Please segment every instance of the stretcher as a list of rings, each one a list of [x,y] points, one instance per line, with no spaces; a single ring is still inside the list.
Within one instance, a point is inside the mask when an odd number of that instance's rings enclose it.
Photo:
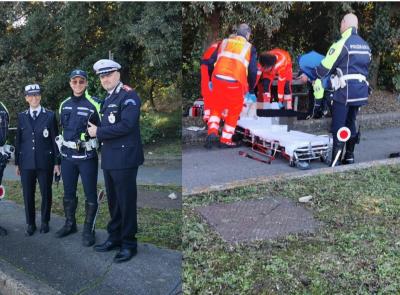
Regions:
[[[245,144],[251,147],[252,151],[266,157],[271,161],[280,156],[288,160],[291,167],[297,167],[303,169],[307,169],[309,165],[310,161],[317,160],[324,162],[328,162],[330,153],[332,146],[332,141],[328,135],[315,135],[298,131],[288,131],[287,125],[282,125],[274,124],[274,118],[256,117],[258,118],[243,118],[238,121],[235,133],[235,138],[241,141]]]

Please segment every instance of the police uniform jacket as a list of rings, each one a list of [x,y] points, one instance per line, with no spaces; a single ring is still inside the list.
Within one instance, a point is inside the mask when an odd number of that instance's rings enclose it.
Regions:
[[[16,137],[15,156],[15,164],[21,169],[53,169],[54,165],[59,164],[59,154],[57,146],[55,142],[55,138],[58,134],[57,119],[56,121],[55,113],[42,107],[41,111],[36,120],[33,120],[30,114],[29,109],[26,111],[18,114],[18,124]]]
[[[89,95],[86,90],[86,93],[79,97],[72,96],[63,101],[60,106],[59,110],[62,129],[62,134],[65,141],[78,143],[89,140],[89,137],[87,133],[88,123],[89,121],[97,126],[100,124],[99,109],[100,111],[100,103],[98,99]],[[62,146],[62,156],[71,160],[77,160],[88,159],[97,157],[97,153],[96,148],[86,152],[85,148],[74,149],[66,146]]]
[[[342,38],[331,46],[326,56],[321,62],[321,63],[316,69],[316,74],[319,78],[323,78],[331,74],[336,74],[338,69],[342,70],[343,75],[356,74],[361,74],[366,78],[368,75],[368,70],[371,59],[371,51],[369,46],[357,33],[356,28],[352,27],[342,33]],[[368,83],[364,80],[360,79],[348,79],[346,85],[346,86],[335,91],[334,94],[333,99],[338,102],[356,106],[366,105],[368,101],[369,89]]]
[[[8,111],[4,105],[0,102],[0,146],[3,146],[6,142],[7,133],[8,129],[9,119],[9,115]]]
[[[102,169],[125,169],[137,167],[144,163],[144,158],[139,125],[140,109],[141,103],[139,98],[135,91],[129,87],[119,83],[112,94],[106,98],[101,110],[101,126],[97,130],[97,137],[101,143],[101,165]]]

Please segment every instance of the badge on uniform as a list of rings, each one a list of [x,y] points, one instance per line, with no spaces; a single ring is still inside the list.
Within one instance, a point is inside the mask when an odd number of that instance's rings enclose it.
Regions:
[[[113,113],[110,113],[109,117],[108,115],[108,119],[109,123],[114,124],[115,122],[115,115]]]
[[[45,128],[43,132],[44,139],[45,137],[46,139],[49,135],[49,132],[47,128]]]

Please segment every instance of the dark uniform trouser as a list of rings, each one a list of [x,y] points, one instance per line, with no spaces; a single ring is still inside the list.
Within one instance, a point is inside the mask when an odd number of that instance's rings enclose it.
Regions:
[[[109,235],[109,241],[122,242],[122,247],[129,248],[136,248],[137,244],[135,236],[137,232],[137,191],[136,180],[138,168],[129,168],[131,169],[111,170],[103,170],[108,202],[109,210],[111,218],[107,228]]]
[[[82,160],[74,160],[62,159],[61,168],[63,182],[64,188],[64,198],[69,200],[77,198],[76,194],[79,174],[81,177],[82,183],[86,199],[88,202],[97,204],[97,188],[98,166],[98,157]]]
[[[331,129],[334,140],[338,141],[337,140],[337,132],[340,128],[345,126],[349,128],[351,133],[351,138],[357,137],[356,121],[356,117],[360,106],[350,106],[333,100],[332,113],[332,129]]]
[[[53,170],[38,169],[36,170],[25,169],[21,169],[21,180],[23,188],[23,193],[25,206],[26,220],[27,224],[31,225],[35,224],[35,199],[36,179],[38,180],[42,198],[41,207],[41,222],[49,222],[52,202],[52,186]]]

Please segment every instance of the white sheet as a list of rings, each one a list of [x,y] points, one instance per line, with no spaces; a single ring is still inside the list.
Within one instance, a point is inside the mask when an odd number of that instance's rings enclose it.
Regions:
[[[268,142],[279,141],[280,145],[285,148],[285,152],[291,156],[293,156],[296,149],[313,146],[329,145],[329,137],[326,135],[321,135],[319,136],[311,134],[298,131],[287,131],[287,125],[272,125],[268,124],[268,120],[263,120],[269,118],[258,118],[257,120],[251,119],[243,119],[239,120],[237,125],[243,128],[250,130],[251,134],[255,135]]]

